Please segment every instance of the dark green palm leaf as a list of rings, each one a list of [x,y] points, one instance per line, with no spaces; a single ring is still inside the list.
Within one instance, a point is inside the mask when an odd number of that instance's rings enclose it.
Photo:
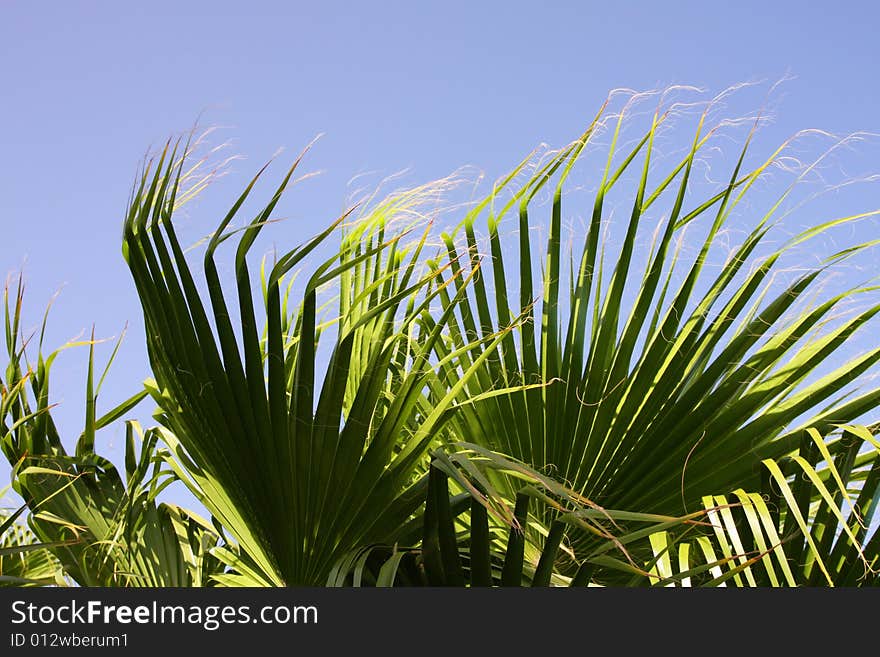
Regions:
[[[238,561],[251,575],[234,580],[240,583],[295,585],[324,583],[339,555],[358,546],[391,539],[422,502],[424,458],[469,372],[463,372],[461,383],[428,405],[426,391],[437,377],[430,359],[452,305],[430,331],[418,322],[434,299],[447,289],[438,272],[424,270],[420,259],[429,233],[412,231],[407,216],[432,189],[411,190],[364,210],[356,220],[347,212],[318,236],[261,269],[263,307],[257,307],[247,255],[297,168],[295,162],[266,207],[242,230],[235,258],[236,308],[229,308],[215,261],[216,250],[232,233],[227,229],[256,182],[251,183],[214,232],[203,261],[209,304],[204,303],[174,230],[173,214],[184,163],[168,149],[157,162],[148,166],[134,193],[124,230],[124,251],[143,306],[150,358],[155,378],[146,385],[157,404],[168,464],[235,539],[236,548],[222,552],[227,563]],[[296,304],[291,301],[290,272],[334,234],[342,238],[337,253],[311,267]],[[321,294],[329,287],[338,293],[338,312],[321,322]]]

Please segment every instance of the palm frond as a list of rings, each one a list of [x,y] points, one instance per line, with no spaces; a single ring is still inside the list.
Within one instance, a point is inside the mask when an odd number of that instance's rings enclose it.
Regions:
[[[121,477],[113,463],[95,452],[95,432],[127,414],[146,394],[140,391],[101,417],[95,413],[100,384],[94,385],[94,339],[86,342],[90,349],[87,379],[85,427],[77,442],[75,456],[66,452],[51,415],[49,375],[58,350],[44,358],[41,347],[38,351],[36,367],[29,367],[25,358],[26,347],[20,333],[22,290],[21,280],[11,305],[8,287],[5,292],[5,325],[9,361],[2,384],[2,400],[0,404],[0,445],[12,468],[13,487],[27,505],[29,527],[38,541],[50,548],[66,575],[82,586],[187,586],[205,582],[193,563],[181,528],[189,522],[181,512],[156,499],[170,479],[154,458],[155,437],[148,436],[138,449],[136,437],[141,430],[135,421],[126,424],[126,478]],[[197,543],[213,535],[213,531],[190,525],[189,541]]]
[[[651,569],[653,584],[669,586],[818,586],[872,586],[879,582],[880,542],[874,521],[880,478],[880,446],[868,427],[843,426],[825,438],[812,428],[805,431],[796,454],[781,460],[765,459],[762,464],[765,476],[764,488],[754,493],[737,488],[731,495],[708,495],[703,500],[712,529],[695,537],[692,532],[661,531],[650,537],[654,553]]]
[[[430,360],[446,319],[428,328],[420,321],[433,300],[448,288],[435,271],[424,271],[420,260],[429,232],[415,230],[407,217],[425,193],[415,189],[367,209],[354,221],[353,210],[341,216],[316,237],[262,267],[259,292],[249,270],[248,254],[291,180],[299,160],[290,168],[268,203],[240,233],[234,264],[236,306],[228,305],[215,259],[217,248],[235,232],[228,227],[256,184],[258,174],[219,224],[208,245],[203,266],[208,299],[205,304],[175,232],[173,214],[185,160],[168,148],[155,163],[148,165],[133,194],[124,230],[124,251],[143,306],[149,354],[155,378],[146,385],[157,405],[166,462],[235,540],[236,548],[221,554],[226,563],[239,562],[251,574],[237,581],[292,585],[324,583],[338,555],[359,545],[388,540],[419,506],[425,483],[423,462],[460,388],[470,375],[463,371],[460,385],[428,402],[426,394],[437,375]],[[330,257],[312,266],[300,291],[289,283],[294,268],[336,234],[341,244]],[[321,293],[330,286],[338,295],[338,311],[323,322],[319,316]],[[290,300],[294,289],[301,295],[299,303]],[[261,291],[264,305],[254,304]]]
[[[25,586],[64,585],[65,583],[60,565],[51,552],[52,545],[40,543],[31,531],[17,520],[28,507],[23,505],[10,513],[0,510],[0,586]]]
[[[880,306],[875,303],[847,316],[842,309],[859,295],[870,300],[876,286],[856,286],[842,293],[824,293],[821,283],[828,263],[808,269],[786,286],[775,283],[779,264],[792,248],[865,214],[835,219],[809,229],[779,247],[771,247],[775,214],[790,190],[784,190],[756,220],[725,262],[709,269],[709,255],[758,180],[785,148],[748,169],[749,134],[724,188],[706,198],[693,198],[692,168],[713,133],[701,117],[686,155],[662,172],[654,166],[654,140],[669,115],[657,111],[647,132],[628,150],[618,154],[618,134],[626,113],[617,119],[585,232],[578,260],[572,260],[568,296],[563,285],[563,206],[566,180],[604,121],[600,113],[578,141],[551,157],[505,197],[505,180],[446,237],[450,271],[461,299],[445,323],[446,339],[436,345],[438,359],[456,352],[441,372],[446,387],[483,359],[461,390],[459,411],[450,424],[451,436],[511,455],[542,472],[550,472],[573,489],[607,507],[671,514],[698,507],[707,490],[759,489],[759,462],[794,454],[804,427],[813,427],[823,435],[835,424],[856,422],[880,404],[880,387],[853,388],[876,369],[880,348],[872,347],[848,361],[841,356],[861,330],[874,324]],[[620,244],[603,243],[602,233],[609,221],[605,200],[631,173],[637,178],[630,195],[631,213],[620,229]],[[539,264],[532,244],[534,197],[550,186],[553,190],[540,291],[533,276]],[[665,199],[669,201],[643,269],[639,265],[637,238]],[[704,224],[704,237],[692,259],[674,245],[686,228]],[[500,227],[518,210],[518,253],[511,258]],[[466,348],[475,338],[513,327],[499,343]],[[484,220],[488,239],[477,239],[477,220]],[[481,263],[480,253],[491,253],[491,267]],[[520,386],[509,395],[491,392]]]
[[[639,577],[646,581],[651,572],[641,565],[649,553],[648,538],[671,529],[682,530],[696,524],[706,524],[703,510],[681,518],[601,508],[558,482],[509,457],[463,442],[454,453],[436,449],[429,474],[423,514],[409,523],[394,545],[373,544],[350,551],[339,559],[326,583],[330,586],[430,586],[510,587],[583,586],[604,584],[608,572],[619,578],[622,571],[628,579]],[[590,549],[582,552],[577,539],[586,532],[596,539]],[[553,519],[548,526],[543,509],[552,508]]]

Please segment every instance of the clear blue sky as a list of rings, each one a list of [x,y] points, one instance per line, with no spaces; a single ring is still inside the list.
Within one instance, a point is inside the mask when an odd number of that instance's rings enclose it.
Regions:
[[[221,208],[254,170],[281,147],[291,155],[320,132],[326,133],[309,159],[309,168],[326,171],[287,207],[301,227],[292,243],[316,231],[344,205],[349,178],[366,170],[389,174],[409,166],[415,181],[428,181],[469,163],[496,177],[541,141],[560,146],[575,137],[612,87],[647,89],[674,83],[693,84],[717,91],[735,82],[795,76],[783,89],[770,141],[811,126],[837,131],[879,130],[876,37],[880,11],[875,3],[736,2],[373,2],[46,2],[6,0],[0,5],[0,168],[0,269],[4,274],[24,269],[27,285],[26,310],[30,327],[37,325],[44,304],[61,288],[50,322],[49,346],[56,346],[96,324],[98,336],[113,336],[127,321],[131,329],[100,405],[105,409],[134,391],[147,372],[139,307],[120,249],[121,220],[136,167],[147,149],[188,128],[202,111],[202,124],[223,126],[219,139],[233,139],[232,151],[245,157],[211,196]],[[59,358],[53,386],[62,428],[72,441],[81,424],[85,353],[81,350]],[[212,229],[211,200],[199,208],[198,233]],[[99,450],[111,442],[117,458],[120,436],[104,435]],[[7,478],[5,462],[0,468],[0,486]],[[865,207],[877,207],[876,198],[865,198]]]

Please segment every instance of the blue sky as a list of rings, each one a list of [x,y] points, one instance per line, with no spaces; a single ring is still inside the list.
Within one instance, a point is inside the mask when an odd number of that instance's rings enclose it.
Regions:
[[[148,374],[139,306],[119,248],[122,216],[136,169],[146,150],[189,128],[200,114],[202,125],[218,126],[217,141],[230,140],[228,152],[244,156],[194,212],[193,236],[209,232],[218,212],[253,171],[282,147],[290,158],[318,133],[324,133],[307,166],[324,172],[284,208],[296,222],[292,244],[317,231],[344,206],[351,177],[364,171],[387,175],[408,167],[414,183],[441,177],[463,165],[474,165],[494,178],[541,142],[561,146],[577,135],[612,87],[647,89],[673,84],[699,85],[714,93],[736,82],[794,77],[776,94],[776,117],[765,137],[772,143],[802,128],[819,127],[833,131],[879,130],[874,31],[880,12],[874,3],[856,2],[828,6],[798,2],[616,2],[346,2],[31,2],[8,0],[0,6],[0,125],[3,156],[0,183],[0,268],[3,274],[25,271],[27,325],[37,327],[44,304],[60,289],[51,317],[47,346],[55,347],[95,325],[98,336],[115,336],[127,321],[130,331],[100,402],[105,409],[132,393]],[[81,425],[85,354],[81,349],[60,356],[52,384],[62,430],[73,440]],[[862,206],[877,208],[875,188],[865,187]],[[104,435],[112,453],[117,455],[122,436]],[[7,479],[5,463],[0,466],[0,486]]]

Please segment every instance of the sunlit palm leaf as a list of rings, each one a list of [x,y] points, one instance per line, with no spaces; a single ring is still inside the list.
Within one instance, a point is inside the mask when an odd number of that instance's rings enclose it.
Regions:
[[[63,573],[59,563],[54,557],[51,551],[51,544],[40,543],[31,531],[17,520],[28,507],[25,505],[11,513],[0,512],[0,586],[22,586],[65,585]]]
[[[868,586],[877,584],[880,561],[880,542],[874,521],[880,478],[880,453],[877,440],[866,427],[848,426],[826,438],[811,429],[804,432],[802,443],[796,454],[784,460],[765,459],[766,489],[750,493],[738,488],[730,495],[708,495],[703,500],[712,529],[697,538],[691,533],[659,532],[650,537],[654,554],[651,582],[660,585],[808,586]],[[836,457],[829,458],[831,448],[836,448]]]

